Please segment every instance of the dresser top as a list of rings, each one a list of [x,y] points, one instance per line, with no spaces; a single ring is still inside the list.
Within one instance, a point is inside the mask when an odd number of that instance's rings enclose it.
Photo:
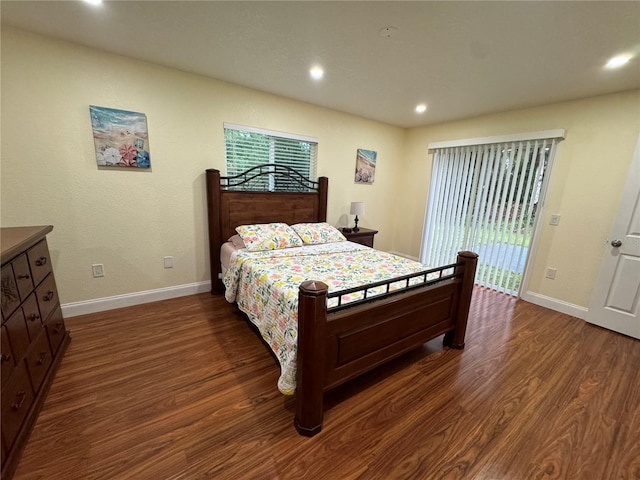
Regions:
[[[0,243],[1,251],[0,255],[2,264],[10,260],[17,255],[36,243],[54,229],[52,225],[46,226],[10,227],[0,228]]]

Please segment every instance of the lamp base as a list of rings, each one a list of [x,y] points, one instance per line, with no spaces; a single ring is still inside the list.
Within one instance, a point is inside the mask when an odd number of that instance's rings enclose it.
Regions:
[[[352,229],[350,230],[355,233],[359,231],[360,229],[359,227],[355,227]]]

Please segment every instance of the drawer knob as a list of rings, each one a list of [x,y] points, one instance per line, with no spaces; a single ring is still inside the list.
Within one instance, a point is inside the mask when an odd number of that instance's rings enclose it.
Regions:
[[[47,258],[43,256],[39,257],[35,262],[37,266],[42,266],[46,265],[47,261]]]
[[[18,275],[18,279],[22,280],[23,279],[29,279],[30,277],[30,275],[28,274],[20,274],[22,275]]]
[[[51,301],[54,297],[54,293],[53,291],[49,291],[43,296],[43,300],[49,302],[47,301]]]
[[[44,365],[46,362],[47,356],[48,356],[46,352],[41,352],[38,359],[37,364],[40,365]]]
[[[17,400],[16,402],[12,404],[12,409],[15,410],[19,410],[22,406],[23,405],[26,398],[26,391],[19,391],[17,395]]]
[[[55,334],[59,334],[63,332],[64,330],[64,325],[61,323],[57,323],[53,330],[54,335]]]
[[[40,317],[38,314],[32,313],[29,317],[28,319],[31,321],[35,321],[41,318]]]
[[[1,354],[0,357],[0,361],[3,362],[7,362],[11,361],[12,356],[9,354]]]

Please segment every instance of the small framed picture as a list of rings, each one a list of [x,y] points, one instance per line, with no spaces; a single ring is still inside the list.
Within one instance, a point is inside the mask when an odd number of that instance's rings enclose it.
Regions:
[[[360,183],[371,184],[374,182],[376,165],[377,152],[371,150],[359,149],[357,151],[355,173],[355,183]]]
[[[150,161],[146,114],[90,105],[90,112],[96,155],[97,166],[105,167],[150,168]]]

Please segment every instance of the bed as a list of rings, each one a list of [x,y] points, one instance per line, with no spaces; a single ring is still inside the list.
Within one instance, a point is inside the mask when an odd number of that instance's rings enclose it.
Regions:
[[[294,262],[302,271],[294,301],[288,299],[278,320],[289,339],[288,360],[283,362],[283,353],[272,345],[263,328],[260,333],[280,362],[282,373],[278,386],[283,393],[295,393],[295,427],[300,434],[311,437],[321,431],[323,422],[323,399],[324,393],[442,334],[446,346],[463,349],[478,255],[472,252],[459,252],[455,263],[429,269],[414,262],[348,242],[296,246],[265,253],[255,252],[227,254],[231,263],[223,284],[221,253],[236,233],[236,227],[279,223],[289,226],[321,224],[327,220],[328,179],[324,176],[313,182],[288,167],[270,164],[252,168],[239,175],[224,178],[218,169],[206,170],[207,204],[212,294],[227,294],[227,300],[236,301],[239,288],[235,282],[249,268],[261,268],[266,264],[283,261],[279,275]],[[311,256],[310,264],[322,264],[317,255],[330,255],[334,262],[353,265],[374,265],[370,270],[379,273],[373,282],[355,284],[352,276],[342,283],[316,269],[304,267],[302,257]],[[255,315],[263,313],[264,305],[250,307],[242,300],[237,305],[255,325]],[[268,279],[269,270],[255,270],[253,276]],[[255,296],[257,285],[249,296]],[[348,255],[348,261],[339,255]]]

